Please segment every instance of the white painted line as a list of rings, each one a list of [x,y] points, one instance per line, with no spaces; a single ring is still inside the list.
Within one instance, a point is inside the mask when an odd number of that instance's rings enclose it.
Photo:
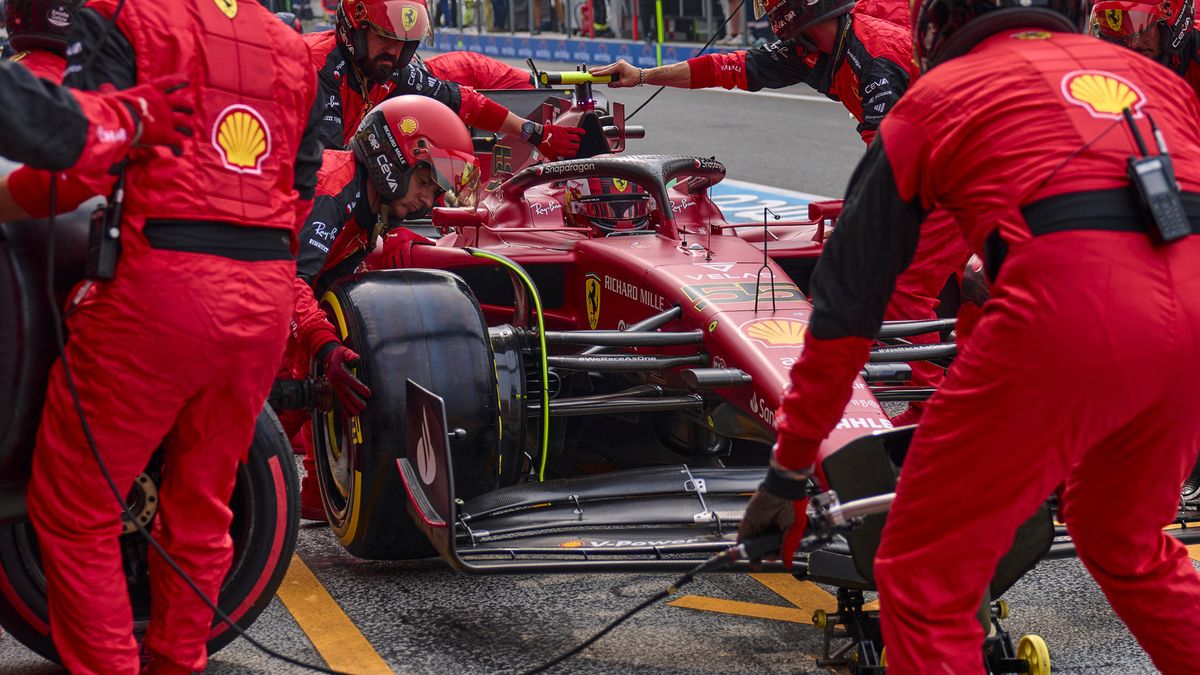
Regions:
[[[799,199],[808,202],[836,199],[832,197],[823,196],[755,183],[726,178],[715,186],[718,190],[721,186],[728,186],[754,192],[763,192],[783,198]]]
[[[754,92],[747,91],[739,89],[731,89],[727,90],[722,88],[712,87],[698,90],[709,92],[739,94],[775,98],[805,101],[811,102],[838,103],[824,96],[811,95],[792,94],[774,91],[766,91],[762,90]]]

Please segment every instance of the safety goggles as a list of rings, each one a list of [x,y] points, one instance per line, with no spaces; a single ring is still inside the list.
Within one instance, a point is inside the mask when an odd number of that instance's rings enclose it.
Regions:
[[[377,35],[386,39],[405,41],[419,41],[424,39],[428,44],[432,44],[432,32],[427,10],[424,3],[412,0],[389,0],[383,3],[375,3],[367,4],[365,21]]]
[[[432,177],[445,196],[445,205],[453,207],[471,207],[475,205],[480,176],[480,171],[476,165],[474,156],[457,151],[440,149],[429,144],[416,149],[414,153],[416,161],[430,165]]]
[[[1156,5],[1141,3],[1117,1],[1097,2],[1093,8],[1092,21],[1093,32],[1098,36],[1109,41],[1127,43],[1142,35],[1153,28],[1159,20],[1159,10]]]

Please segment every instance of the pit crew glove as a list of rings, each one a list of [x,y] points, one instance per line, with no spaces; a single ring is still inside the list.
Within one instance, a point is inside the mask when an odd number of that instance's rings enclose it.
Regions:
[[[328,342],[318,351],[317,358],[322,365],[334,394],[346,415],[351,417],[360,415],[366,408],[366,400],[371,394],[370,389],[347,369],[356,365],[360,357],[354,351],[336,342]]]
[[[577,155],[585,132],[581,127],[570,127],[547,124],[539,127],[535,126],[535,130],[530,139],[530,143],[536,145],[541,153],[552,160],[573,158]]]
[[[165,76],[125,90],[101,90],[124,104],[134,118],[135,124],[133,147],[143,147],[164,146],[169,148],[175,156],[182,156],[181,136],[192,136],[191,117],[194,111],[191,107],[190,92],[187,87],[188,83],[180,80],[175,76]]]
[[[748,503],[738,529],[738,541],[745,541],[757,535],[775,530],[783,533],[779,556],[785,567],[791,567],[797,549],[807,527],[807,509],[808,501],[807,472],[794,472],[781,469],[772,463],[768,470],[767,477],[758,488]]]

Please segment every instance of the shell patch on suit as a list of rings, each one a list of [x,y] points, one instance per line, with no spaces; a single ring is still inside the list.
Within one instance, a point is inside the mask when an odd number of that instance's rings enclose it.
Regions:
[[[240,104],[234,104],[226,108],[217,117],[212,130],[212,143],[221,156],[225,168],[238,173],[260,174],[263,160],[271,153],[271,140],[269,127],[260,114],[253,108]]]
[[[1134,84],[1117,75],[1103,71],[1073,71],[1065,75],[1062,81],[1062,93],[1069,102],[1083,107],[1094,117],[1116,119],[1121,117],[1124,109],[1129,108],[1134,116],[1141,116],[1140,108],[1146,103],[1146,98]]]

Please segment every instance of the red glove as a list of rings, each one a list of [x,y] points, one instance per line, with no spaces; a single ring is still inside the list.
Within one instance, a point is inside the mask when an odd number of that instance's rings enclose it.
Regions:
[[[193,112],[188,84],[174,76],[165,76],[125,90],[105,92],[110,96],[123,103],[134,118],[136,127],[133,147],[167,146],[177,156],[182,155],[182,136],[193,136],[193,131],[190,125]]]
[[[775,531],[784,533],[778,556],[788,569],[793,565],[795,554],[804,535],[807,524],[808,486],[807,478],[799,478],[797,472],[788,472],[771,465],[764,481],[758,488],[748,503],[738,529],[738,541],[744,541],[760,534]]]
[[[569,127],[547,124],[539,128],[531,138],[531,142],[537,146],[540,152],[548,158],[553,160],[574,158],[578,153],[585,131],[579,127]]]
[[[371,394],[370,389],[347,369],[356,365],[360,357],[354,351],[336,342],[328,342],[318,352],[317,360],[323,365],[326,376],[337,399],[346,415],[352,417],[360,415],[366,408],[366,400]]]

